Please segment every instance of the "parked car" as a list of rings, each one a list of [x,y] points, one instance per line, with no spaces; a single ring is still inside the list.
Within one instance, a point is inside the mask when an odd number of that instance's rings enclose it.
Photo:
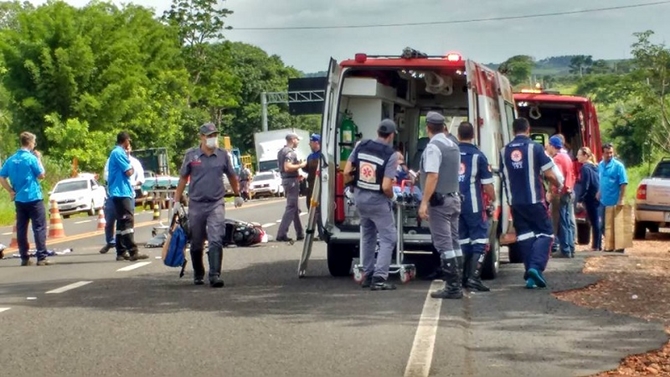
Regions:
[[[59,211],[64,218],[68,218],[72,214],[83,212],[87,212],[90,216],[94,216],[98,210],[104,206],[106,195],[105,187],[100,185],[94,177],[88,175],[75,178],[72,178],[59,181],[49,193],[49,201],[56,201]]]
[[[267,171],[265,172],[259,172],[254,176],[250,186],[250,189],[254,197],[267,196],[280,196],[284,194],[281,177],[276,171]]]
[[[647,230],[653,233],[659,232],[659,228],[670,228],[670,157],[664,157],[656,166],[651,176],[644,179],[640,182],[637,188],[634,210],[635,215],[634,234],[634,239],[640,240],[645,239]]]

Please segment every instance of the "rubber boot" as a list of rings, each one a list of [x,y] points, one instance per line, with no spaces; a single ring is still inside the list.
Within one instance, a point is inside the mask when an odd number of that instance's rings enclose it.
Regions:
[[[471,262],[467,266],[467,277],[465,285],[465,288],[482,292],[487,292],[491,290],[486,286],[485,286],[481,280],[481,272],[482,264],[478,261],[483,254],[480,255],[471,255]]]
[[[224,281],[220,278],[222,265],[222,249],[215,247],[210,247],[208,253],[209,267],[209,281],[211,287],[220,288],[224,286]]]
[[[443,273],[442,260],[436,253],[431,256],[431,257],[435,258],[434,260],[438,265],[433,272],[423,278],[425,280],[431,281],[436,280],[443,280],[444,278]]]
[[[431,298],[450,299],[461,299],[463,296],[462,291],[461,270],[457,257],[449,259],[443,261],[443,267],[445,278],[445,285],[444,289],[435,292],[431,292]]]
[[[202,251],[198,252],[194,252],[191,248],[190,253],[194,274],[194,285],[203,285],[204,283],[205,269],[203,259]]]
[[[462,268],[462,285],[465,289],[468,280],[470,276],[470,266],[472,262],[473,256],[473,254],[469,253],[465,254],[464,253]]]

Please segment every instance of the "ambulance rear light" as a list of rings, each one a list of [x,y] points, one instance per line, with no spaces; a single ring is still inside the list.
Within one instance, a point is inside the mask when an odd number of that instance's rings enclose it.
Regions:
[[[637,190],[636,197],[639,200],[646,200],[647,198],[647,185],[645,184],[640,184]]]
[[[365,63],[367,59],[367,54],[362,53],[359,53],[355,54],[355,61],[358,63]]]
[[[460,54],[453,52],[451,52],[446,55],[446,59],[451,62],[458,62],[462,60],[462,56]]]

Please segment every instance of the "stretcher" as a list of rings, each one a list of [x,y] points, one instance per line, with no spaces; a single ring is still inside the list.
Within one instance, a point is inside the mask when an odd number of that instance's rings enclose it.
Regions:
[[[404,180],[396,187],[400,190],[394,190],[398,196],[393,203],[395,215],[397,238],[395,250],[395,255],[389,268],[389,275],[398,275],[400,280],[403,284],[407,283],[416,277],[416,267],[414,264],[404,263],[404,225],[406,221],[408,213],[418,211],[419,202],[417,198],[413,181],[409,180]],[[361,237],[359,249],[359,262],[353,266],[354,279],[358,284],[362,283],[365,278],[364,269],[364,262],[362,248],[363,237]],[[377,241],[377,249],[375,255],[379,252],[379,238]]]

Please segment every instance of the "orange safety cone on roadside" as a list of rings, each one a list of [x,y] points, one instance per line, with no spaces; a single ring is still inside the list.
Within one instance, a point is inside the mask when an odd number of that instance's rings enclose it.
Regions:
[[[50,201],[50,222],[49,229],[48,238],[61,238],[65,237],[65,234],[63,226],[62,219],[60,215],[56,201]]]
[[[103,208],[99,208],[99,213],[97,225],[97,230],[104,230],[106,226],[106,221],[104,212]]]
[[[13,230],[12,239],[11,239],[9,247],[12,248],[18,248],[17,231],[16,225],[14,225]]]

